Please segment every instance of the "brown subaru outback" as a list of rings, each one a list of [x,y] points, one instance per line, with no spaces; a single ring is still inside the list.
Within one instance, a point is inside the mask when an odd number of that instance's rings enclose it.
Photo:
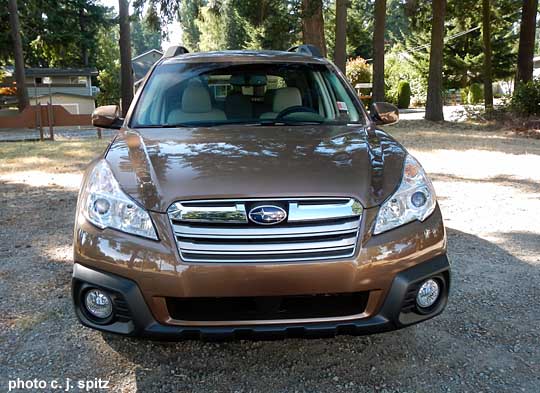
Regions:
[[[172,47],[152,69],[142,83],[125,118],[119,118],[116,106],[100,107],[93,114],[94,126],[120,129],[106,151],[87,168],[80,191],[74,237],[73,299],[77,316],[84,325],[107,332],[165,338],[281,337],[371,333],[396,329],[421,322],[441,313],[446,305],[450,281],[445,230],[431,181],[416,159],[377,125],[397,122],[397,109],[389,104],[374,103],[369,116],[342,73],[312,47],[303,45],[287,51],[227,51],[189,54],[183,47]]]

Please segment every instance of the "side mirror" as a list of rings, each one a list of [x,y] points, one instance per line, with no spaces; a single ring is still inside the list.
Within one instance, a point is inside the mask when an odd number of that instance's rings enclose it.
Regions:
[[[387,125],[396,124],[399,120],[399,112],[398,108],[394,105],[389,103],[383,102],[379,102],[371,104],[370,114],[373,121],[378,125]]]
[[[103,128],[116,129],[120,129],[123,123],[123,119],[120,116],[119,107],[116,105],[108,105],[106,106],[100,106],[94,110],[91,117],[93,126]]]

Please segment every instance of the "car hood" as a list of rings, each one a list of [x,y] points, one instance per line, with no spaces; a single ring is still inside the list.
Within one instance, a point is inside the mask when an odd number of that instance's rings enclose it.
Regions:
[[[381,204],[396,188],[401,180],[403,161],[406,153],[401,145],[383,131],[371,130],[361,126],[295,126],[287,127],[265,126],[227,126],[205,128],[131,129],[120,131],[106,154],[106,158],[123,190],[148,210],[163,212],[175,201],[184,200],[232,198],[339,197],[355,197],[366,208]]]

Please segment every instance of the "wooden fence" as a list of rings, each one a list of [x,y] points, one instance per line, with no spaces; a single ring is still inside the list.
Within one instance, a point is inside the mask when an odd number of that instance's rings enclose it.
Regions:
[[[25,108],[22,112],[15,115],[0,116],[0,128],[30,128],[39,129],[40,133],[40,139],[43,139],[43,129],[48,127],[50,138],[54,140],[54,126],[88,126],[92,124],[91,119],[91,115],[87,114],[71,114],[62,105],[54,105],[48,104],[46,105],[31,105]]]

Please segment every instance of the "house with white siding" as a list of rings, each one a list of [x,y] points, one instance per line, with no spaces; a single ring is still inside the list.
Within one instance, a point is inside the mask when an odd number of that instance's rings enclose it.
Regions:
[[[98,75],[96,68],[25,68],[25,82],[30,100],[31,105],[38,103],[46,104],[52,101],[52,104],[62,105],[67,111],[73,114],[91,114],[95,107],[95,97],[99,91],[97,87],[92,85],[92,78]],[[13,70],[13,66],[2,67],[0,72],[2,76],[0,83],[0,88],[9,88],[15,86]]]

